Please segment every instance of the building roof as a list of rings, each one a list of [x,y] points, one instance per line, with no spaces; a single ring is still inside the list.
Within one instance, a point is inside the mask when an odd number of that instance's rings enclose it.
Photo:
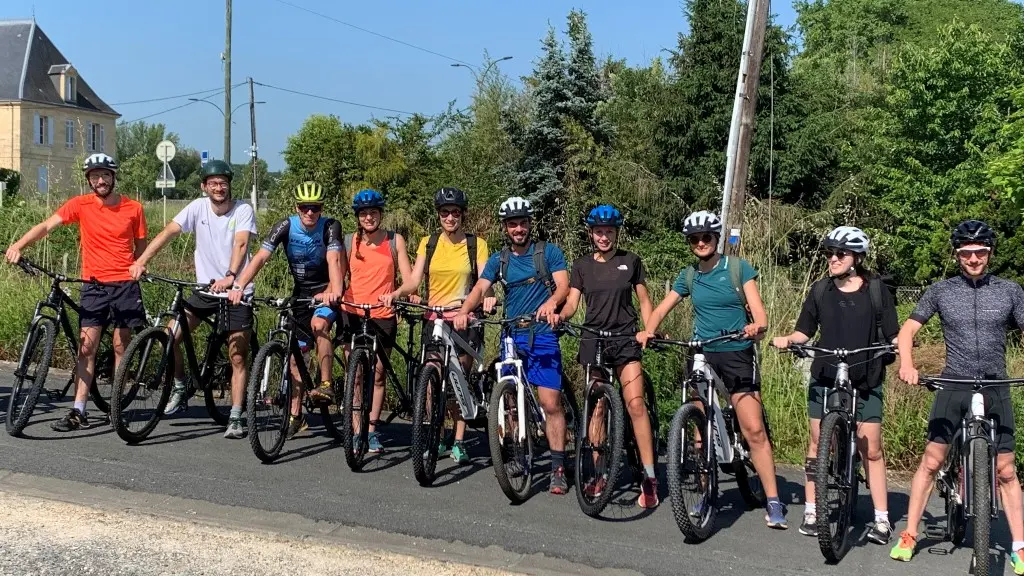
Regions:
[[[50,75],[62,72],[72,66],[41,29],[34,20],[0,20],[0,54],[4,55],[0,60],[0,101],[17,101],[21,100],[67,106]],[[76,90],[76,100],[73,105],[88,110],[115,115],[120,115],[95,93],[82,77],[78,76]]]

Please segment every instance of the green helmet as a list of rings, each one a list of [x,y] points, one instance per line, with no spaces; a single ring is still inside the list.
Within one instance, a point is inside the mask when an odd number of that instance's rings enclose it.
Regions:
[[[210,160],[202,169],[201,174],[202,182],[205,182],[208,177],[215,176],[223,176],[230,182],[233,178],[233,170],[229,164],[221,160]]]

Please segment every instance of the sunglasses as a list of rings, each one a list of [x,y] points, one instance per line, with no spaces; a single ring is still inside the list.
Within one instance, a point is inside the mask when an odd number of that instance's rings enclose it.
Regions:
[[[458,218],[462,218],[462,209],[443,209],[438,211],[439,217],[443,219],[451,216]]]
[[[960,248],[956,250],[958,256],[965,259],[974,256],[981,258],[989,256],[992,250],[989,248]]]
[[[318,213],[322,211],[322,205],[318,204],[298,204],[297,208],[299,212],[307,212]]]
[[[711,244],[714,240],[714,236],[706,233],[701,235],[692,235],[687,238],[689,244],[693,245],[697,245],[701,243],[707,244]]]
[[[837,258],[841,260],[853,254],[851,251],[840,249],[830,249],[822,251],[827,260],[828,259]]]

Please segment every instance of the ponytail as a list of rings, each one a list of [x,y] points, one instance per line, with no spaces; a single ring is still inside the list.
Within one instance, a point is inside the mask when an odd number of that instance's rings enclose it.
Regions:
[[[360,253],[360,246],[363,240],[364,231],[360,225],[356,233],[355,242],[355,255],[358,261],[364,260],[364,256]]]

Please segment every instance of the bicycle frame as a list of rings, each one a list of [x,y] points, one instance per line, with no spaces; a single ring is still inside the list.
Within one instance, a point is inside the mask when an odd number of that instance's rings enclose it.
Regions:
[[[459,360],[459,355],[451,353],[457,349],[470,355],[473,359],[474,371],[479,374],[486,370],[485,362],[482,352],[477,351],[457,333],[451,327],[442,317],[438,316],[433,321],[431,340],[423,345],[423,363],[434,361],[439,355],[442,360],[442,394],[450,385],[458,402],[463,420],[474,420],[479,417],[480,408],[486,408],[486,399],[477,402],[470,388],[469,380]],[[451,376],[455,378],[453,383]]]
[[[729,429],[724,416],[722,404],[719,399],[719,394],[726,399],[726,406],[728,410],[732,410],[732,404],[723,381],[708,363],[702,350],[693,355],[693,368],[686,385],[696,392],[699,400],[703,405],[707,420],[706,438],[713,438],[719,464],[729,464],[733,462],[738,452],[743,450],[738,440],[732,441],[726,441],[722,436],[722,430],[728,437]],[[743,455],[749,457],[748,453]]]
[[[288,353],[288,359],[294,359],[303,389],[309,389],[313,386],[311,376],[296,334],[293,319],[293,312],[294,302],[289,300],[276,302],[279,306],[291,304],[279,310],[277,327],[268,331],[268,341],[278,339],[285,343]],[[265,393],[270,379],[270,363],[266,363],[264,367],[263,377],[261,383],[261,393]],[[290,363],[286,362],[281,375],[282,390],[290,371]],[[333,359],[341,365],[345,364],[332,346]],[[314,337],[310,334],[303,334],[312,344]],[[315,342],[310,349],[316,350]]]
[[[514,382],[517,388],[517,405],[522,407],[528,405],[533,412],[536,423],[543,429],[546,422],[546,416],[539,406],[535,396],[537,388],[526,378],[523,368],[523,361],[519,358],[515,343],[510,331],[506,329],[502,332],[503,359],[495,363],[494,367],[496,375],[496,386],[500,387],[506,382],[510,381]],[[518,441],[525,441],[527,432],[525,410],[518,410]],[[498,414],[504,413],[504,397],[499,401]],[[515,373],[503,375],[504,369],[511,366]]]
[[[995,445],[995,432],[996,426],[994,420],[985,418],[986,410],[985,400],[981,391],[977,390],[972,393],[970,408],[962,420],[959,428],[954,435],[952,442],[959,442],[961,448],[959,453],[961,470],[971,471],[973,464],[972,440],[979,438],[984,439],[989,453],[991,492],[992,496],[990,500],[991,504],[989,513],[992,518],[997,518],[1000,496],[998,485],[996,452],[992,449]],[[963,476],[964,481],[963,486],[956,486],[957,490],[963,489],[962,498],[967,518],[976,517],[981,511],[974,510],[973,491],[973,474],[965,472]]]
[[[398,396],[400,410],[391,412],[384,423],[389,423],[397,417],[401,411],[407,411],[411,418],[411,395],[417,374],[419,361],[411,354],[414,344],[414,336],[415,326],[419,321],[418,317],[410,315],[405,316],[409,326],[406,348],[402,348],[396,340],[393,347],[403,358],[406,362],[406,384],[404,389],[400,384],[388,354],[384,354],[382,349],[378,354],[378,333],[370,328],[369,306],[359,305],[363,312],[360,318],[361,322],[361,332],[352,334],[350,341],[350,350],[363,349],[369,350],[371,358],[377,358],[381,361],[387,378]]]
[[[213,333],[207,340],[205,353],[201,367],[198,361],[193,341],[192,329],[190,328],[185,310],[183,293],[185,286],[181,284],[175,284],[176,292],[174,298],[166,311],[159,315],[159,319],[169,318],[174,321],[174,329],[169,328],[172,338],[168,344],[173,349],[175,339],[180,331],[189,373],[193,375],[197,390],[204,390],[208,387],[212,374],[213,364],[211,360],[227,337],[227,333],[219,329],[226,304],[226,300],[220,303],[221,308],[212,320],[208,318],[203,320],[211,326]]]

